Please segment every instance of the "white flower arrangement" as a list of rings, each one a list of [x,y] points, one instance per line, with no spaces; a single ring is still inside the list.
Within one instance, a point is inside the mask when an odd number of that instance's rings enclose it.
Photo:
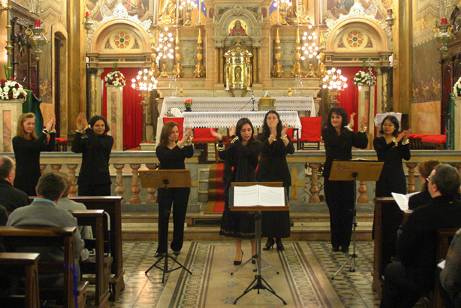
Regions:
[[[461,95],[461,76],[456,82],[453,87],[453,93],[455,97],[460,97]]]
[[[372,86],[376,84],[376,78],[371,72],[367,72],[360,70],[362,71],[358,71],[354,76],[353,81],[356,86]]]
[[[120,87],[124,87],[126,84],[126,79],[125,77],[120,71],[116,70],[117,71],[113,71],[107,74],[104,80],[105,80],[106,87],[107,86],[113,86],[118,88]]]
[[[0,99],[2,100],[21,99],[25,99],[27,95],[27,93],[24,89],[22,85],[17,82],[13,80],[4,80],[0,81]]]

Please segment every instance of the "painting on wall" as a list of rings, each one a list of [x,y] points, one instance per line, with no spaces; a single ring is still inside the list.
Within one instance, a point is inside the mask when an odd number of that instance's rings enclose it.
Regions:
[[[112,15],[115,8],[118,3],[118,0],[86,0],[86,8],[90,14],[93,19],[100,21],[105,17],[113,16]],[[129,15],[133,16],[137,15],[140,20],[144,20],[152,16],[153,8],[153,0],[122,0],[121,2],[128,12]]]
[[[359,10],[365,13],[378,19],[383,19],[386,17],[386,13],[387,9],[392,7],[392,0],[326,0],[326,13],[325,18],[331,20],[335,20],[339,18],[343,15],[347,15],[353,10]]]

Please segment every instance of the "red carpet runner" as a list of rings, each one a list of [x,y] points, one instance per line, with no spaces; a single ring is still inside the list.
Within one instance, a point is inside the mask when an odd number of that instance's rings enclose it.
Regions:
[[[223,181],[224,163],[220,162],[215,164],[210,165],[209,177],[208,188],[208,194],[207,213],[222,213],[224,209],[224,186]]]

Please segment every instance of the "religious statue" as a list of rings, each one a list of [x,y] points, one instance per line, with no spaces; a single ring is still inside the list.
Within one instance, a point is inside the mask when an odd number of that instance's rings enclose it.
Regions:
[[[174,0],[164,0],[164,2],[159,19],[159,23],[162,24],[175,24],[176,16],[176,1]]]
[[[229,49],[224,55],[225,59],[225,89],[231,91],[235,89],[242,90],[246,90],[251,87],[252,81],[252,65],[251,63],[252,53],[247,50],[240,45],[240,42],[237,42],[234,46]]]
[[[245,36],[247,35],[245,29],[241,24],[241,22],[240,20],[236,20],[233,27],[230,29],[229,34],[231,36]]]

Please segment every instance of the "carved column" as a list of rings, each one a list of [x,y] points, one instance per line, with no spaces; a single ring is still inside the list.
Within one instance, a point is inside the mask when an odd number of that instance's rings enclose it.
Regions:
[[[114,164],[114,167],[116,170],[115,190],[116,195],[121,196],[123,196],[124,192],[123,173],[123,169],[125,165],[126,164]]]
[[[320,203],[320,198],[319,194],[320,190],[319,185],[319,172],[321,165],[321,163],[309,163],[308,165],[311,167],[312,171],[310,192],[309,203]],[[306,183],[307,185],[307,180]]]
[[[148,187],[147,190],[147,198],[146,203],[155,203],[156,195],[156,189],[151,187]],[[148,171],[153,171],[157,166],[157,164],[146,164],[146,167],[150,170]]]
[[[132,171],[131,190],[132,194],[129,200],[130,204],[138,204],[141,202],[140,195],[140,190],[138,178],[138,171],[141,165],[139,164],[130,164]]]
[[[76,177],[76,170],[78,166],[78,164],[68,164],[67,166],[68,170],[70,186],[69,192],[69,196],[75,196],[77,192]]]
[[[359,195],[357,199],[357,202],[361,204],[368,203],[369,201],[367,190],[366,182],[362,181],[360,181],[358,191]]]
[[[405,163],[408,169],[408,180],[407,187],[408,193],[411,193],[416,191],[415,180],[415,174],[417,163],[411,162],[407,162]]]

